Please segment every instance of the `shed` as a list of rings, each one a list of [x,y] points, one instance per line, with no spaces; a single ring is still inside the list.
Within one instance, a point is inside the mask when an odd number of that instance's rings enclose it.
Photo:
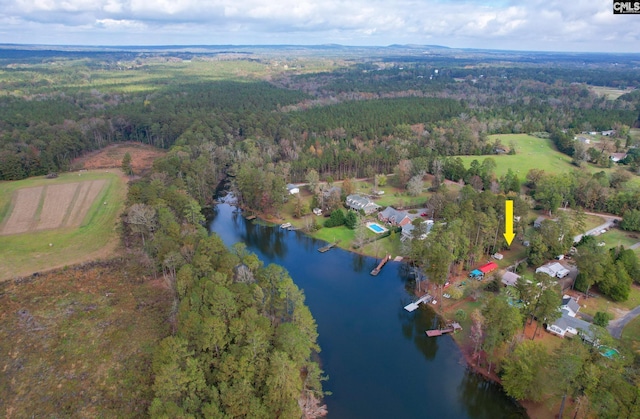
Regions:
[[[498,265],[494,262],[489,262],[484,265],[483,265],[478,268],[483,274],[486,274],[498,269]]]
[[[475,278],[482,277],[483,275],[483,274],[480,270],[476,269],[472,271],[471,271],[469,275],[470,278]]]
[[[507,271],[502,276],[502,278],[501,282],[506,286],[515,286],[520,276],[515,273]]]

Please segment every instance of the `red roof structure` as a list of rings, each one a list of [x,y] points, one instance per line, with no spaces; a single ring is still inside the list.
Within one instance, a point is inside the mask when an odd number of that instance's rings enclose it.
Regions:
[[[495,270],[498,269],[498,265],[494,262],[490,262],[486,264],[479,267],[478,270],[479,270],[484,274],[486,274]]]

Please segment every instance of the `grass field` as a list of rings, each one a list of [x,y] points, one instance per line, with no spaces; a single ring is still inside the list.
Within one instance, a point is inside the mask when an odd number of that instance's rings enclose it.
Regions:
[[[117,218],[122,210],[126,193],[126,183],[117,170],[108,172],[89,172],[64,174],[55,179],[32,178],[14,182],[0,182],[0,225],[7,227],[6,223],[11,219],[13,201],[12,197],[21,190],[40,187],[58,187],[83,181],[102,181],[104,185],[96,195],[91,205],[86,203],[87,211],[81,222],[76,225],[72,223],[61,228],[45,230],[37,230],[21,234],[3,235],[0,240],[0,252],[3,262],[0,266],[0,280],[26,275],[43,270],[72,264],[107,256],[113,251],[117,242]],[[77,215],[69,207],[59,209],[67,213],[60,220]]]
[[[527,173],[533,168],[543,170],[548,173],[557,174],[578,170],[576,166],[571,164],[571,157],[557,151],[551,141],[526,134],[506,134],[502,135],[493,135],[488,138],[492,141],[499,139],[506,147],[513,141],[516,151],[516,155],[509,155],[459,156],[467,169],[474,159],[481,163],[485,158],[490,157],[494,159],[497,165],[495,172],[497,177],[505,175],[510,168],[523,182]],[[589,164],[584,166],[589,172],[594,173],[603,171],[609,175],[615,168],[604,168]],[[640,176],[635,176],[628,182],[632,185],[640,187]]]
[[[640,233],[634,232],[630,232],[614,228],[607,231],[607,232],[596,237],[597,242],[604,242],[607,249],[613,247],[617,247],[621,245],[627,248],[636,243],[640,241]]]
[[[528,171],[534,168],[543,170],[549,173],[558,173],[565,172],[572,168],[570,157],[555,150],[550,139],[543,139],[524,134],[510,134],[508,135],[493,135],[489,137],[489,141],[493,141],[498,138],[506,147],[513,141],[516,151],[516,155],[468,156],[460,156],[466,167],[468,168],[473,160],[478,160],[481,164],[485,157],[489,157],[493,158],[497,165],[495,172],[498,177],[506,174],[509,168],[523,181]]]
[[[603,86],[589,86],[590,89],[595,93],[600,96],[605,96],[609,100],[614,100],[623,95],[632,91],[632,89],[619,89]]]
[[[640,317],[636,317],[636,318],[626,325],[622,333],[621,340],[625,346],[627,346],[629,349],[637,354],[640,354]]]

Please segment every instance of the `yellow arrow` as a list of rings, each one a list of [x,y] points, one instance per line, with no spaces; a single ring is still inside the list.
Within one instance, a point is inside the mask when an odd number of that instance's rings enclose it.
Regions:
[[[505,231],[504,236],[506,240],[508,246],[510,246],[515,236],[513,229],[513,223],[514,219],[513,214],[513,200],[505,200]]]

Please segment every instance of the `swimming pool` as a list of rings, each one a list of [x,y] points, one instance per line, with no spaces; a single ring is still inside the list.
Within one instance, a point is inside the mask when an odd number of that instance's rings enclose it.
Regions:
[[[367,223],[367,227],[375,233],[378,234],[385,232],[387,229],[383,227],[376,223],[370,222],[371,223]]]

